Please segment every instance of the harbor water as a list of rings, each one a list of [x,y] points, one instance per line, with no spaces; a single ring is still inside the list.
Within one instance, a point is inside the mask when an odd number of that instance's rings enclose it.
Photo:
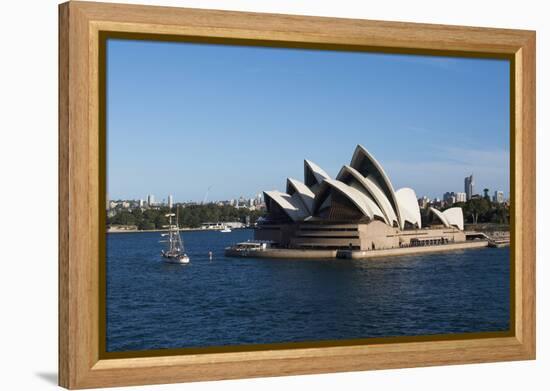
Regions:
[[[242,229],[227,233],[212,231],[181,232],[191,263],[187,265],[167,264],[162,262],[159,232],[107,234],[106,303],[106,323],[107,351],[112,352],[173,348],[240,345],[381,337],[504,331],[510,328],[510,248],[474,249],[450,252],[363,260],[285,260],[224,257],[224,247],[253,238],[253,230]],[[209,250],[214,255],[210,261]]]

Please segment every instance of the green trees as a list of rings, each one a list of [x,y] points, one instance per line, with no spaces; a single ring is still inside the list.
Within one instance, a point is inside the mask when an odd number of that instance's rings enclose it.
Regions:
[[[477,199],[472,199],[467,202],[463,208],[463,212],[467,220],[470,220],[473,224],[477,224],[480,216],[484,216],[491,208],[490,202],[485,198],[475,198]]]
[[[122,212],[116,214],[112,219],[112,222],[109,224],[124,225],[136,225],[136,221],[135,217],[131,212],[127,211],[120,211]]]
[[[253,223],[265,212],[256,210],[252,211],[244,208],[238,208],[228,205],[205,204],[207,205],[194,205],[178,206],[179,222],[180,227],[184,227],[195,228],[206,222],[213,222],[236,221],[245,222],[246,217],[250,215],[250,222]],[[131,211],[127,210],[120,210],[113,216],[107,219],[107,225],[136,225],[139,230],[159,229],[168,224],[168,219],[164,216],[171,211],[166,207],[162,207],[158,209],[148,209],[143,211],[138,208]],[[173,208],[172,213],[176,213]]]
[[[510,212],[508,205],[493,202],[485,198],[474,198],[466,202],[456,203],[441,209],[444,210],[454,207],[461,207],[463,211],[464,221],[467,224],[483,224],[488,223],[501,225],[505,225],[509,224]],[[438,218],[430,211],[429,207],[421,209],[422,226],[427,226],[433,224],[440,224]]]
[[[491,222],[502,224],[509,224],[509,216],[510,214],[509,209],[500,204],[496,207],[496,208],[494,212],[491,216]]]
[[[487,198],[474,198],[464,203],[457,203],[452,206],[455,207],[462,207],[465,222],[474,224],[483,223],[509,224],[509,208],[503,204],[493,203]]]
[[[146,220],[142,220],[138,225],[138,229],[141,230],[151,230],[156,228],[155,224],[152,222]]]

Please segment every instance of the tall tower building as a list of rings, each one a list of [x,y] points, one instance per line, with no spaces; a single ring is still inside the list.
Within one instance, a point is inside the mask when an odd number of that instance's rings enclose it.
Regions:
[[[172,195],[168,195],[168,207],[171,208],[173,207],[173,197]]]
[[[471,199],[473,194],[474,194],[474,178],[472,173],[471,175],[465,178],[464,181],[464,186],[466,195],[466,199],[469,200]]]
[[[147,200],[148,206],[152,207],[155,203],[155,199],[154,195],[151,194],[147,196]]]

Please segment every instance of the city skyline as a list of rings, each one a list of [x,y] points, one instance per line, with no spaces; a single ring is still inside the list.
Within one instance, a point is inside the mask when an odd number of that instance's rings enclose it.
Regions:
[[[179,203],[191,203],[204,204],[220,202],[233,201],[235,202],[244,200],[247,201],[257,199],[262,193],[261,191],[252,195],[243,195],[226,199],[220,199],[194,200],[190,199],[184,200],[178,199],[172,194],[165,195],[167,196],[158,199],[156,194],[150,193],[142,197],[135,198],[131,197],[111,197],[107,193],[107,201],[133,201],[137,202],[141,201],[147,204],[151,201],[151,204],[163,204],[170,205],[170,203],[174,204]]]
[[[236,202],[253,200],[261,196],[264,192],[260,191],[253,195],[242,195],[224,199],[182,200],[176,199],[172,193],[168,194],[167,197],[160,200],[155,200],[157,195],[150,193],[145,195],[145,197],[135,198],[125,197],[113,199],[107,195],[107,201],[142,201],[146,203],[152,198],[153,204],[165,204],[170,206],[173,203],[191,203],[204,204],[221,202],[234,201]],[[445,201],[447,195],[452,195],[457,197],[455,202],[464,202],[468,199],[468,195],[464,187],[463,191],[458,191],[452,190],[443,192],[441,195],[429,196],[425,194],[417,194],[419,200],[425,198],[432,200],[440,200]],[[492,189],[483,187],[481,192],[475,190],[475,183],[472,183],[472,196],[481,196],[484,189],[488,189],[488,192],[493,194],[490,198],[499,202],[509,199],[510,196],[506,197],[506,192],[500,189]],[[466,180],[475,175],[471,174],[463,179]]]
[[[280,189],[288,174],[302,181],[301,163],[304,156],[321,166],[334,178],[355,144],[363,144],[377,156],[392,178],[395,187],[412,187],[418,196],[441,197],[446,192],[461,192],[464,177],[474,171],[477,183],[493,191],[502,191],[509,198],[509,62],[496,60],[263,48],[115,40],[108,40],[107,148],[108,191],[113,199],[141,199],[152,193],[163,198],[173,193],[175,202],[192,201],[201,202],[208,191],[210,200],[227,200],[259,193],[257,189]]]

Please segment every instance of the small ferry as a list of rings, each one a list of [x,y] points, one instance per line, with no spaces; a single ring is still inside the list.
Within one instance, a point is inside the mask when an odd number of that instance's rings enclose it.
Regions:
[[[229,233],[233,231],[229,228],[231,227],[225,226],[224,225],[223,229],[220,230],[221,233]]]
[[[168,228],[168,232],[161,234],[161,237],[167,237],[167,240],[161,240],[160,243],[168,243],[168,247],[166,250],[162,250],[161,254],[165,262],[169,263],[182,264],[187,264],[190,262],[190,258],[188,256],[185,252],[184,246],[180,236],[178,220],[177,214],[171,213],[165,215],[169,220],[169,225],[165,226],[165,228]],[[176,217],[174,225],[172,222],[172,217]]]
[[[246,242],[241,242],[229,247],[225,248],[225,256],[250,256],[255,253],[264,251],[271,247],[271,241],[248,241]]]

